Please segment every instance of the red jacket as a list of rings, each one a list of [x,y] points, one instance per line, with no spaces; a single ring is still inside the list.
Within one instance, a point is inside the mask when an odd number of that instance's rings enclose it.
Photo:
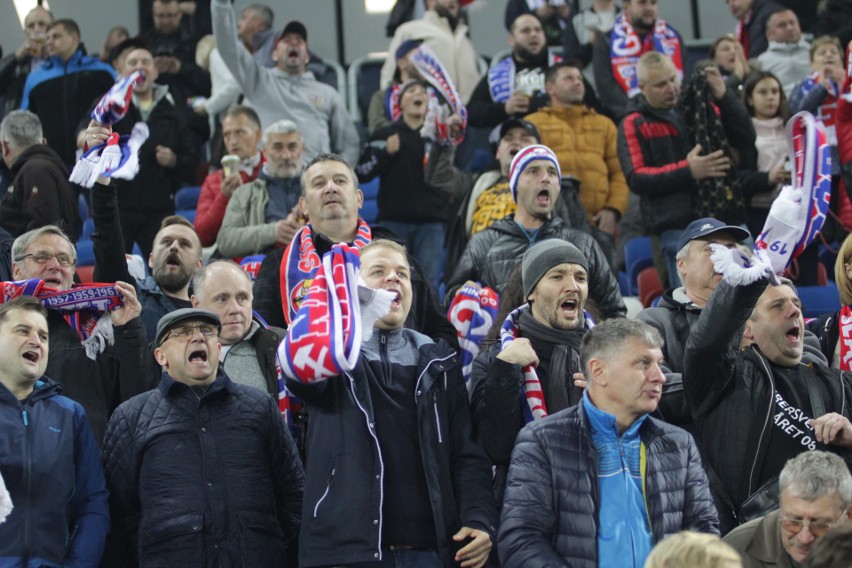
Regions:
[[[221,169],[207,176],[203,183],[197,206],[197,211],[194,223],[196,231],[203,247],[208,247],[214,245],[230,198],[222,193],[221,189],[223,178]],[[241,170],[240,174],[243,184],[248,183],[257,178],[265,161],[261,154],[261,160],[249,176]]]

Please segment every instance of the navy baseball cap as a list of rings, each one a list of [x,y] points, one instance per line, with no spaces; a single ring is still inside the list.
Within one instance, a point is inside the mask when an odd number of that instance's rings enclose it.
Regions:
[[[528,134],[536,139],[537,143],[541,143],[541,138],[537,127],[532,123],[521,118],[510,117],[494,128],[489,135],[489,144],[498,145],[504,136],[511,130],[515,128],[521,128]]]
[[[708,217],[698,219],[690,223],[681,235],[677,245],[678,252],[691,241],[700,238],[719,232],[725,231],[731,233],[738,242],[748,238],[751,236],[749,232],[741,227],[732,225],[727,225],[717,219]]]

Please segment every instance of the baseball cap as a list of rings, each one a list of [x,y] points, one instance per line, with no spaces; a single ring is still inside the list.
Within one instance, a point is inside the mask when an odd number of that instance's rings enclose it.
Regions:
[[[306,43],[308,39],[306,27],[299,21],[293,20],[286,24],[281,34],[280,38],[284,39],[283,38],[289,34],[293,33],[299,35]]]
[[[536,139],[538,143],[542,142],[536,126],[530,122],[520,118],[509,118],[493,129],[489,137],[489,143],[497,145],[504,136],[513,128],[521,128]]]
[[[719,232],[724,231],[731,233],[737,241],[741,241],[751,236],[749,232],[741,227],[732,225],[727,225],[715,218],[708,217],[698,219],[690,223],[681,235],[677,245],[678,252],[691,241],[703,237]]]

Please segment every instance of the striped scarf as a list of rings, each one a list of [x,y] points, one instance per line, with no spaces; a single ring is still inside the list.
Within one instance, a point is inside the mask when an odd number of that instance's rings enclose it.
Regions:
[[[351,370],[355,367],[363,340],[368,338],[375,320],[388,312],[394,294],[383,290],[375,290],[359,287],[360,260],[358,248],[344,244],[340,244],[324,255],[310,287],[278,350],[278,358],[283,373],[286,377],[308,383],[325,380]]]
[[[466,384],[469,384],[474,360],[479,351],[480,343],[487,335],[499,311],[498,294],[488,287],[478,289],[472,286],[463,286],[454,297],[448,311],[447,317],[456,329],[461,351],[462,372]]]
[[[522,368],[523,390],[521,394],[523,401],[522,406],[526,423],[546,417],[548,413],[541,383],[532,364]],[[509,344],[520,336],[519,324],[521,315],[524,311],[531,309],[529,304],[525,304],[509,313],[502,325],[500,333],[501,341],[501,350],[505,349]],[[584,309],[584,326],[587,331],[595,325],[590,315]]]
[[[677,69],[679,76],[683,75],[683,58],[681,52],[681,44],[677,32],[662,19],[657,19],[653,31],[642,40],[628,20],[626,14],[622,14],[615,22],[612,30],[610,42],[610,56],[613,75],[623,91],[631,97],[639,93],[638,80],[636,73],[636,66],[639,59],[644,53],[651,51],[657,51],[669,57]]]
[[[0,294],[0,304],[22,295],[37,297],[47,309],[53,309],[59,311],[67,322],[77,333],[88,357],[92,360],[109,345],[114,343],[113,329],[109,312],[123,305],[114,285],[106,284],[85,284],[77,285],[67,290],[58,290],[48,287],[39,278],[12,282],[2,282],[2,294]]]
[[[309,289],[315,275],[321,264],[321,260],[313,242],[313,228],[309,222],[297,233],[285,249],[280,267],[281,296],[285,319],[289,326],[295,317],[302,301]],[[363,219],[359,219],[353,246],[359,249],[371,241],[372,237],[370,227]]]

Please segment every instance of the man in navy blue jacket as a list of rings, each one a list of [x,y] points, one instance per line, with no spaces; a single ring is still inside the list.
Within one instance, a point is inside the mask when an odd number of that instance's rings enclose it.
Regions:
[[[109,527],[108,497],[96,443],[82,406],[59,394],[62,387],[44,376],[48,358],[48,327],[45,310],[40,301],[32,297],[22,296],[0,305],[0,471],[10,493],[14,509],[0,528],[0,566],[91,567],[99,565]]]

